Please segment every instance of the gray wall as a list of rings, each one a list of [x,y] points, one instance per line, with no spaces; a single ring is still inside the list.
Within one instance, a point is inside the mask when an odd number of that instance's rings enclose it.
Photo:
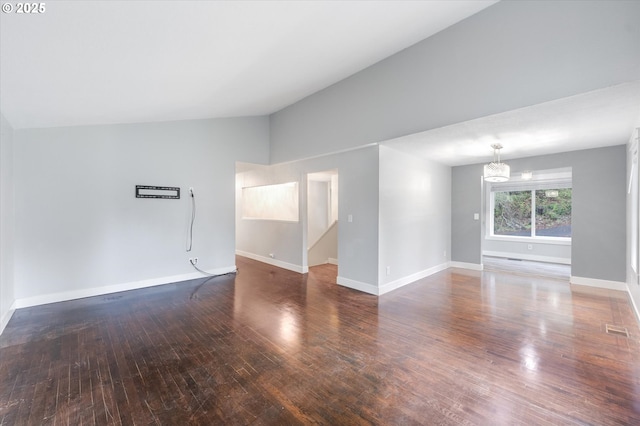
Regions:
[[[0,114],[0,235],[0,334],[6,325],[12,313],[11,308],[15,300],[15,296],[13,280],[14,262],[14,218],[13,187],[14,183],[13,152],[13,130],[4,117]]]
[[[451,213],[451,261],[481,265],[482,235],[482,224],[480,219],[474,219],[475,214],[482,218],[483,198],[483,184],[482,180],[483,164],[452,168]]]
[[[552,155],[532,157],[508,161],[513,173],[531,170],[571,167],[573,176],[572,207],[572,276],[621,282],[626,280],[626,191],[625,175],[626,147],[621,145],[613,147],[576,151]],[[481,193],[482,164],[454,167],[452,173],[452,260],[480,264],[481,221],[473,221],[473,212],[482,212]]]
[[[242,186],[252,186],[296,181],[300,182],[300,223],[287,223],[271,221],[243,220],[240,216],[241,208],[237,206],[237,223],[236,242],[238,251],[248,253],[260,258],[269,259],[269,254],[274,253],[276,259],[300,269],[307,266],[306,199],[306,174],[337,168],[339,175],[339,234],[338,238],[339,276],[348,280],[377,288],[378,240],[378,146],[371,146],[347,152],[305,160],[258,168],[238,174],[237,185],[238,201]],[[352,215],[353,221],[347,222],[348,215]]]
[[[637,79],[640,72],[640,26],[636,23],[640,12],[640,1],[502,1],[427,39],[271,116],[271,162],[280,162],[312,156],[393,138],[564,97]]]
[[[235,160],[268,163],[268,119],[264,117],[251,118],[202,120],[141,124],[19,130],[14,131],[15,177],[15,297],[20,299],[172,276],[194,272],[187,259],[193,256],[199,257],[199,267],[210,270],[233,268],[235,264],[234,205]],[[134,192],[135,184],[177,186],[183,190],[181,200],[135,199]],[[197,205],[193,252],[185,252],[190,203],[187,190],[190,186],[195,189]]]
[[[627,194],[626,199],[627,225],[627,256],[626,281],[627,285],[639,319],[640,319],[640,275],[632,269],[631,255],[632,255],[631,245],[633,241],[631,219],[632,221],[632,205],[639,206],[640,202],[640,174],[640,159],[633,171],[637,183],[635,191]],[[627,146],[627,153],[626,172],[627,186],[632,170],[632,162],[633,158],[631,149],[634,143],[633,138],[640,137],[638,128],[640,128],[640,116],[636,124],[637,127],[632,136]],[[638,237],[640,240],[640,216],[639,214],[637,228],[639,234]],[[640,268],[640,261],[637,267]]]
[[[451,168],[446,166],[410,155],[387,146],[380,146],[379,258],[378,273],[380,286],[405,277],[425,271],[433,267],[447,263],[450,250],[451,210]],[[390,269],[390,275],[386,273],[387,265]]]

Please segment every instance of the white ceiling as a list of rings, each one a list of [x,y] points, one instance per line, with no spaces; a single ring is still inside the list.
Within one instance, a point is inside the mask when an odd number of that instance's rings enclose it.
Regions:
[[[491,5],[497,1],[153,1],[57,1],[47,0],[45,13],[37,15],[2,13],[0,35],[0,109],[14,128],[48,127],[157,121],[270,114],[381,60]]]
[[[489,161],[493,156],[492,144],[499,143],[504,147],[501,151],[502,160],[607,146],[626,144],[632,135],[634,127],[640,125],[640,80],[574,96],[464,122],[387,141],[383,144],[408,153],[453,166]]]

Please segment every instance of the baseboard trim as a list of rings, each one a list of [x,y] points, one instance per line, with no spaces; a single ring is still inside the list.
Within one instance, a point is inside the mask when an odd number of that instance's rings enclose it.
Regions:
[[[628,288],[626,283],[622,282],[598,279],[582,277],[570,276],[570,283],[573,285],[579,285],[606,289],[623,291],[628,292]]]
[[[329,264],[338,265],[338,259],[334,258],[329,258],[328,261]]]
[[[627,286],[627,292],[631,301],[632,307],[633,308],[636,315],[636,319],[640,322],[640,310],[638,305],[637,305],[635,300],[630,290],[630,287],[628,283]]]
[[[11,319],[16,309],[15,305],[16,305],[15,301],[14,301],[7,312],[5,312],[5,313],[0,320],[0,334],[1,336],[5,328]]]
[[[385,284],[379,287],[378,294],[381,295],[417,281],[421,279],[447,269],[450,265],[448,263],[444,263],[418,272],[401,278]]]
[[[239,250],[236,250],[235,254],[254,260],[292,271],[300,273],[308,273],[308,267],[304,267],[300,265],[296,265],[276,259],[252,253]]]
[[[173,283],[196,279],[205,277],[202,273],[198,272],[150,279],[132,282],[68,291],[18,299],[15,302],[15,308],[18,309],[78,299],[144,288]],[[214,275],[230,273],[236,271],[236,265],[213,269],[206,271]]]
[[[379,294],[379,287],[375,285],[354,280],[343,277],[338,276],[336,281],[339,285],[360,291],[370,294],[378,296]]]
[[[545,256],[529,254],[524,254],[504,252],[487,251],[483,251],[482,255],[487,256],[516,259],[534,261],[571,265],[571,259],[569,258],[554,257],[550,256]]]
[[[481,264],[469,263],[466,262],[450,261],[448,265],[452,268],[458,268],[471,270],[478,271],[482,271],[483,269],[483,265]]]

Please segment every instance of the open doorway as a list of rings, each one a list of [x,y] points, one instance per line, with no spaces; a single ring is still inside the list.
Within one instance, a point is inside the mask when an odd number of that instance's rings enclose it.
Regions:
[[[309,173],[307,177],[307,252],[308,266],[311,267],[323,264],[338,264],[338,170],[328,170],[323,172]]]

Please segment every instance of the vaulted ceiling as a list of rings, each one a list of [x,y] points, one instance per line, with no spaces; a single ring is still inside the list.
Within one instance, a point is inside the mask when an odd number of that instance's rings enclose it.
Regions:
[[[355,73],[456,23],[497,2],[475,1],[79,1],[50,1],[42,14],[3,13],[1,17],[0,82],[2,112],[14,128],[46,127],[159,121],[270,114]]]

